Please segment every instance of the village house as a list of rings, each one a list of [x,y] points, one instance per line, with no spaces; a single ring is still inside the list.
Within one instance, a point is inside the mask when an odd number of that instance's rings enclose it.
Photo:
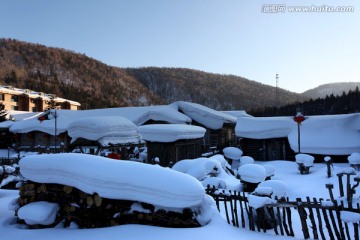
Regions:
[[[23,89],[17,88],[10,86],[0,86],[0,100],[4,105],[6,110],[34,112],[40,112],[44,111],[47,107],[47,102],[53,101],[58,109],[64,109],[77,110],[80,108],[81,104],[78,102],[62,98],[57,97],[52,94],[48,94],[40,92],[36,92],[28,89]]]
[[[139,127],[140,132],[142,139],[146,141],[148,161],[151,162],[158,162],[162,166],[171,166],[177,162],[184,159],[194,159],[202,156],[202,140],[207,130],[198,126],[182,124],[153,124],[151,125],[144,125]]]
[[[299,125],[294,121],[294,117],[248,117],[238,118],[237,124],[235,129],[236,135],[240,140],[240,146],[245,155],[251,156],[256,160],[294,160],[295,153],[306,153],[314,156],[317,162],[324,162],[324,157],[329,156],[335,161],[346,162],[348,156],[355,152],[360,152],[360,113],[353,114],[333,115],[311,116],[307,116],[303,122]]]
[[[131,107],[100,109],[74,111],[61,109],[51,110],[51,115],[49,112],[41,113],[20,121],[11,122],[9,129],[17,137],[14,142],[19,150],[35,151],[41,148],[51,152],[66,151],[76,148],[75,144],[84,145],[84,141],[72,141],[73,136],[69,130],[73,122],[83,119],[88,119],[93,117],[101,118],[112,116],[122,117],[127,119],[137,126],[160,124],[175,124],[192,125],[207,129],[203,136],[196,139],[192,137],[189,139],[178,139],[178,141],[186,141],[186,143],[182,142],[176,142],[178,149],[183,149],[176,156],[188,157],[197,156],[201,153],[209,151],[213,146],[220,151],[223,148],[235,144],[235,130],[236,118],[228,114],[217,111],[195,103],[178,102],[169,105],[138,107]],[[188,151],[189,148],[184,146],[189,144],[195,146],[196,150],[191,154],[182,155],[184,151]],[[98,144],[92,142],[96,150]],[[102,132],[103,130],[100,126],[97,131]],[[86,141],[88,145],[92,141]],[[1,123],[0,126],[6,123]],[[94,149],[92,153],[96,152]]]

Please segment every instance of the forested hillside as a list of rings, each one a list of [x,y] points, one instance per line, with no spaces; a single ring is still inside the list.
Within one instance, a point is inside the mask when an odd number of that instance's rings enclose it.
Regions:
[[[276,88],[240,77],[231,75],[225,75],[208,73],[196,70],[180,68],[161,68],[150,67],[146,68],[127,69],[128,73],[132,75],[147,87],[167,102],[171,102],[179,100],[197,102],[212,108],[220,110],[244,109],[249,110],[253,108],[267,106],[276,106]],[[278,89],[278,104],[283,105],[297,101],[305,100],[300,95],[282,89]]]
[[[328,95],[324,98],[311,99],[307,101],[290,104],[279,108],[273,107],[269,107],[251,111],[250,114],[257,116],[293,116],[299,111],[306,115],[324,115],[341,114],[356,113],[360,112],[360,92],[357,86],[354,91],[351,90],[346,93],[344,92],[339,96],[335,96],[334,94]]]
[[[95,59],[64,49],[47,47],[42,45],[29,43],[8,39],[0,39],[0,85],[6,85],[54,94],[58,96],[80,102],[83,109],[130,106],[139,106],[161,104],[167,104],[181,100],[198,103],[219,110],[249,110],[256,108],[276,105],[276,88],[240,77],[228,75],[213,74],[195,70],[179,68],[129,68],[125,69],[109,66]],[[304,99],[300,94],[292,93],[282,89],[278,89],[278,104],[283,105]]]
[[[128,75],[126,71],[122,69],[108,66],[96,60],[81,54],[77,54],[71,51],[55,48],[51,48],[36,44],[31,44],[13,40],[0,40],[0,84],[6,85],[54,94],[62,97],[80,102],[83,108],[96,108],[130,106],[135,106],[164,103],[161,99],[155,95],[135,79]]]
[[[313,89],[308,90],[301,94],[306,97],[313,98],[313,99],[320,98],[326,98],[324,97],[329,96],[332,94],[335,96],[340,96],[344,94],[342,93],[347,93],[351,90],[352,91],[354,91],[357,87],[360,88],[360,82],[343,82],[339,83],[334,83],[324,84],[317,87]]]

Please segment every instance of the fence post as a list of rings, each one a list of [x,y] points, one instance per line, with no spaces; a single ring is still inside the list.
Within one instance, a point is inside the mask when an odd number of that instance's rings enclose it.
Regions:
[[[297,203],[298,207],[298,212],[300,217],[304,239],[306,239],[310,238],[309,232],[306,220],[307,218],[307,214],[302,204],[301,198],[296,198]]]

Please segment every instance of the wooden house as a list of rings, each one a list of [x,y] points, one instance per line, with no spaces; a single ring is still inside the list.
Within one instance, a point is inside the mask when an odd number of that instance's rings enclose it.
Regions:
[[[148,160],[148,162],[156,162],[158,158],[160,166],[171,166],[177,162],[184,159],[192,159],[200,157],[202,153],[202,148],[203,138],[206,131],[204,128],[196,126],[183,124],[154,124],[152,125],[148,125],[140,126],[139,128],[142,139],[146,141]]]
[[[294,121],[294,117],[258,117],[238,118],[236,129],[236,135],[240,140],[240,145],[245,155],[251,156],[256,160],[295,160],[294,156],[298,153],[305,153],[314,156],[316,162],[324,162],[324,157],[329,156],[336,161],[346,162],[348,156],[355,152],[360,152],[360,114],[357,113],[353,114],[332,115],[314,116],[307,116],[304,121],[300,124]]]

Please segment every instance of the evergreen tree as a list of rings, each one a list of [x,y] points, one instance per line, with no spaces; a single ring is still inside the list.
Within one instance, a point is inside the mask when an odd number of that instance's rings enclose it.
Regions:
[[[9,111],[5,110],[5,106],[1,101],[0,106],[0,122],[2,122],[8,120],[8,112]]]

